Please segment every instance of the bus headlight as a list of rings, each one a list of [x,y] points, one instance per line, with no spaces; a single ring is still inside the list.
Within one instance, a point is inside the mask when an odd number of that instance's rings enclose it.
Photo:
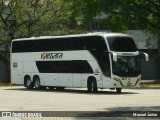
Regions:
[[[123,85],[120,79],[116,78],[114,78],[112,79],[120,83],[121,85],[122,87]]]

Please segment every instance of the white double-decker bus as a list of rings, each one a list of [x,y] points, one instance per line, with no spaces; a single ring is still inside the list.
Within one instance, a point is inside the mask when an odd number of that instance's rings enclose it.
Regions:
[[[112,89],[116,89],[120,94],[122,87],[135,87],[139,86],[141,78],[140,54],[144,54],[146,61],[149,59],[147,53],[142,53],[138,51],[135,43],[132,37],[128,35],[119,33],[91,33],[87,34],[74,35],[60,36],[51,36],[35,37],[19,39],[12,40],[11,45],[11,82],[15,84],[22,84],[29,89],[35,88],[39,89],[43,87],[47,87],[59,89],[63,89],[67,87],[74,88],[87,88],[88,92],[89,91],[97,92],[98,88],[105,89],[107,88]]]

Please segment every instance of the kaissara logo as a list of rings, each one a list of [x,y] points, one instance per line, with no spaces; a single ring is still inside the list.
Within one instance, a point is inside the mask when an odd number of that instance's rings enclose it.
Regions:
[[[133,56],[135,54],[131,53],[122,53],[122,55],[127,56]]]
[[[63,55],[63,53],[47,53],[43,52],[41,55],[41,59],[43,60],[48,59],[62,59]]]

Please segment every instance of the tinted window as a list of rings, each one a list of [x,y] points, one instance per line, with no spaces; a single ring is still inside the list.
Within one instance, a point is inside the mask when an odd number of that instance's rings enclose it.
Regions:
[[[47,39],[43,40],[33,40],[17,41],[13,41],[12,46],[12,52],[32,52],[47,51],[52,51],[56,50],[56,51],[60,49],[60,43],[58,39]]]
[[[114,62],[112,59],[113,70],[113,74],[123,77],[135,77],[139,75],[140,75],[141,71],[140,60],[139,56],[118,56],[118,58],[117,62]]]
[[[36,64],[38,69],[40,73],[93,73],[93,71],[91,67],[87,61],[83,60],[77,60],[73,61],[36,61]]]
[[[91,67],[87,61],[83,60],[75,60],[73,61],[72,62],[72,66],[73,64],[72,70],[73,68],[73,73],[93,73],[93,71]]]
[[[86,43],[85,42],[86,48],[86,49],[91,50],[107,50],[106,44],[103,38],[99,36],[96,36],[92,37],[84,38],[86,39],[85,41]]]
[[[109,45],[111,51],[124,52],[133,52],[137,51],[137,48],[134,41],[131,37],[111,37],[107,38]]]
[[[100,50],[96,50],[95,52],[95,50],[91,50],[92,55],[95,57],[104,75],[110,77],[111,75],[110,69],[110,65],[109,54],[105,52]]]
[[[103,38],[99,36],[88,36],[84,37],[79,37],[65,38],[47,39],[31,40],[17,41],[13,41],[12,44],[12,52],[34,52],[51,51],[59,51],[76,50],[89,50],[93,49],[97,50],[101,49],[102,50],[106,50],[107,48],[105,43],[104,38]]]

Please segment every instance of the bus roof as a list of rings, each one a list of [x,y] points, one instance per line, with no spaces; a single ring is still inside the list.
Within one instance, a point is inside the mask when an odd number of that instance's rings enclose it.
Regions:
[[[126,34],[120,33],[113,33],[99,32],[92,32],[94,33],[81,34],[69,35],[55,36],[43,36],[37,37],[23,38],[15,39],[12,41],[17,41],[30,40],[34,40],[45,39],[60,38],[76,37],[80,37],[91,36],[95,36],[110,37],[117,36],[121,36],[132,37]]]

